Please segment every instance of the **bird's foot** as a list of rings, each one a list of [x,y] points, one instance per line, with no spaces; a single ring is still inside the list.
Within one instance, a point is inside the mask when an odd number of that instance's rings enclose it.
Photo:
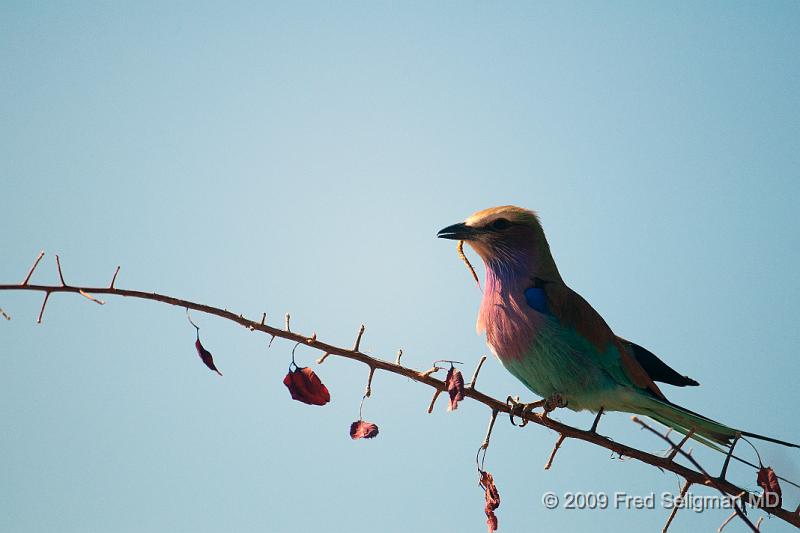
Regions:
[[[525,417],[538,407],[545,407],[546,400],[542,400],[529,403],[523,403],[519,401],[519,397],[514,398],[509,395],[506,402],[510,409],[509,415],[512,425],[523,427],[529,422]],[[516,424],[514,420],[515,416],[521,419],[520,424]]]
[[[568,401],[559,393],[555,393],[543,401],[544,412],[542,416],[546,416],[555,409],[560,408],[567,407]]]

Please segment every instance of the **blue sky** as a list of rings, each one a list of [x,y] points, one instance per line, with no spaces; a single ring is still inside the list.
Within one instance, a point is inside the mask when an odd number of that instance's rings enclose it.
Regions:
[[[113,3],[1,3],[0,8],[0,209],[3,228],[0,281],[19,282],[40,248],[49,252],[34,279],[56,282],[52,253],[60,253],[68,283],[106,284],[119,263],[118,286],[172,294],[278,322],[290,310],[295,329],[350,346],[361,321],[368,325],[362,348],[385,359],[402,346],[406,363],[420,369],[443,357],[465,361],[467,372],[487,349],[473,329],[480,296],[450,242],[436,241],[435,231],[487,206],[510,203],[538,210],[564,279],[598,309],[617,333],[647,346],[703,387],[668,390],[671,400],[741,428],[797,441],[800,237],[796,211],[800,193],[800,6],[796,2],[424,3]],[[292,348],[216,319],[195,315],[225,377],[210,373],[198,361],[182,309],[111,298],[103,308],[71,295],[54,295],[41,325],[35,325],[41,295],[6,292],[0,304],[14,319],[0,324],[3,369],[0,386],[0,530],[13,532],[266,531],[484,531],[483,497],[475,482],[474,453],[483,438],[489,412],[469,401],[453,413],[425,414],[430,390],[403,378],[377,373],[364,415],[382,428],[376,440],[352,443],[347,434],[367,378],[366,367],[333,358],[317,369],[331,391],[332,403],[319,409],[292,402],[282,382]],[[547,511],[540,502],[543,492],[676,492],[680,479],[578,442],[566,441],[551,471],[541,469],[557,436],[541,427],[514,428],[501,419],[486,460],[501,492],[500,531],[577,531],[614,525],[620,531],[660,530],[668,511]],[[606,416],[600,429],[619,441],[659,451],[663,444],[636,430],[625,413]],[[494,396],[530,395],[492,359],[483,369],[480,388]],[[799,479],[798,454],[763,444],[761,454],[779,473]],[[679,513],[676,530],[716,529],[726,512]],[[557,413],[558,418],[585,427],[592,422],[589,414]],[[733,479],[755,489],[755,475],[736,467]],[[297,360],[309,365],[319,354],[300,348]],[[797,505],[799,492],[784,486],[788,506]],[[720,458],[695,449],[712,466]],[[772,519],[768,531],[790,530]]]

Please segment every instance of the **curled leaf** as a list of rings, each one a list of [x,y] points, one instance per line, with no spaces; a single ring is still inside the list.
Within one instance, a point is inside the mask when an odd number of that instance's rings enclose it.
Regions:
[[[487,524],[489,533],[493,533],[498,527],[498,519],[494,512],[500,506],[500,497],[492,476],[489,472],[480,470],[480,485],[485,491],[485,513],[487,517]]]
[[[445,382],[450,399],[448,407],[448,411],[452,411],[457,409],[459,401],[463,400],[465,396],[464,391],[464,381],[463,376],[460,371],[453,366],[452,365],[447,375]]]
[[[757,484],[764,490],[764,498],[763,505],[766,507],[782,507],[782,492],[778,482],[777,476],[771,467],[762,467],[759,470],[757,476]]]
[[[284,385],[289,389],[292,399],[311,405],[316,405],[321,406],[327,404],[330,400],[330,395],[328,390],[315,373],[309,367],[296,367],[287,373],[283,381]]]
[[[195,346],[199,356],[204,364],[211,370],[222,376],[222,374],[216,367],[211,353],[203,347],[198,337],[195,343]]]
[[[350,435],[353,440],[364,438],[369,439],[376,437],[379,432],[378,426],[376,424],[362,420],[359,420],[352,423],[350,429]]]

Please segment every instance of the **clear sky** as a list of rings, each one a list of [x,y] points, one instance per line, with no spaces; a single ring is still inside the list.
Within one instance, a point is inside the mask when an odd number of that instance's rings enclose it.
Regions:
[[[703,387],[667,390],[671,400],[747,430],[800,441],[797,386],[800,302],[800,34],[799,2],[632,2],[206,3],[202,2],[64,3],[3,1],[0,12],[0,282],[20,282],[40,248],[49,252],[33,279],[56,282],[53,253],[60,253],[68,283],[105,284],[121,264],[117,285],[202,301],[279,324],[290,310],[295,329],[350,346],[361,321],[368,325],[362,348],[385,359],[402,346],[407,364],[424,369],[440,357],[466,361],[465,374],[488,349],[473,328],[480,296],[451,243],[435,239],[436,231],[482,208],[509,202],[539,211],[564,279],[598,309],[617,333],[647,346]],[[11,532],[138,532],[485,531],[482,497],[473,460],[490,414],[484,406],[467,401],[454,413],[425,414],[431,390],[397,376],[377,373],[364,416],[381,426],[377,440],[352,442],[347,434],[366,381],[366,367],[335,358],[316,369],[331,391],[332,403],[320,408],[293,402],[282,383],[292,347],[217,319],[194,315],[224,377],[205,370],[193,349],[194,333],[180,308],[111,298],[103,308],[71,294],[52,297],[41,325],[35,325],[41,294],[4,293],[0,304],[14,319],[0,324],[0,530]],[[551,471],[541,469],[557,435],[536,425],[519,430],[500,419],[486,460],[502,495],[500,531],[661,530],[667,510],[546,511],[540,500],[545,491],[656,493],[678,490],[677,477],[576,441],[566,441]],[[492,358],[481,373],[480,389],[494,395],[534,398]],[[637,430],[624,413],[605,416],[600,429],[619,441],[661,451],[663,444]],[[800,479],[799,454],[763,444],[761,456],[781,474]],[[727,512],[679,513],[675,531],[716,529]],[[588,428],[592,415],[558,412],[555,417]],[[734,467],[733,480],[755,489],[754,473]],[[719,468],[719,457],[694,448],[710,468]],[[310,365],[319,354],[300,348],[297,361]],[[784,486],[788,507],[798,505],[798,491]],[[790,529],[771,519],[770,533]]]

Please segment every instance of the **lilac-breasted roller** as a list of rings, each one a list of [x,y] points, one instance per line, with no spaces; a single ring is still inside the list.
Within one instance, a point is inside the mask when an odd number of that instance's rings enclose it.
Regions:
[[[479,211],[460,223],[442,229],[437,237],[465,241],[483,258],[486,270],[485,287],[477,323],[478,333],[485,332],[489,347],[506,369],[543,400],[530,405],[543,406],[546,411],[558,407],[595,412],[622,411],[645,415],[684,434],[694,431],[693,438],[711,446],[731,444],[739,434],[795,447],[799,445],[735,429],[688,410],[669,401],[656,383],[660,382],[678,386],[696,386],[696,381],[675,371],[650,351],[615,334],[597,311],[562,280],[539,220],[534,212],[514,206],[502,206]]]

